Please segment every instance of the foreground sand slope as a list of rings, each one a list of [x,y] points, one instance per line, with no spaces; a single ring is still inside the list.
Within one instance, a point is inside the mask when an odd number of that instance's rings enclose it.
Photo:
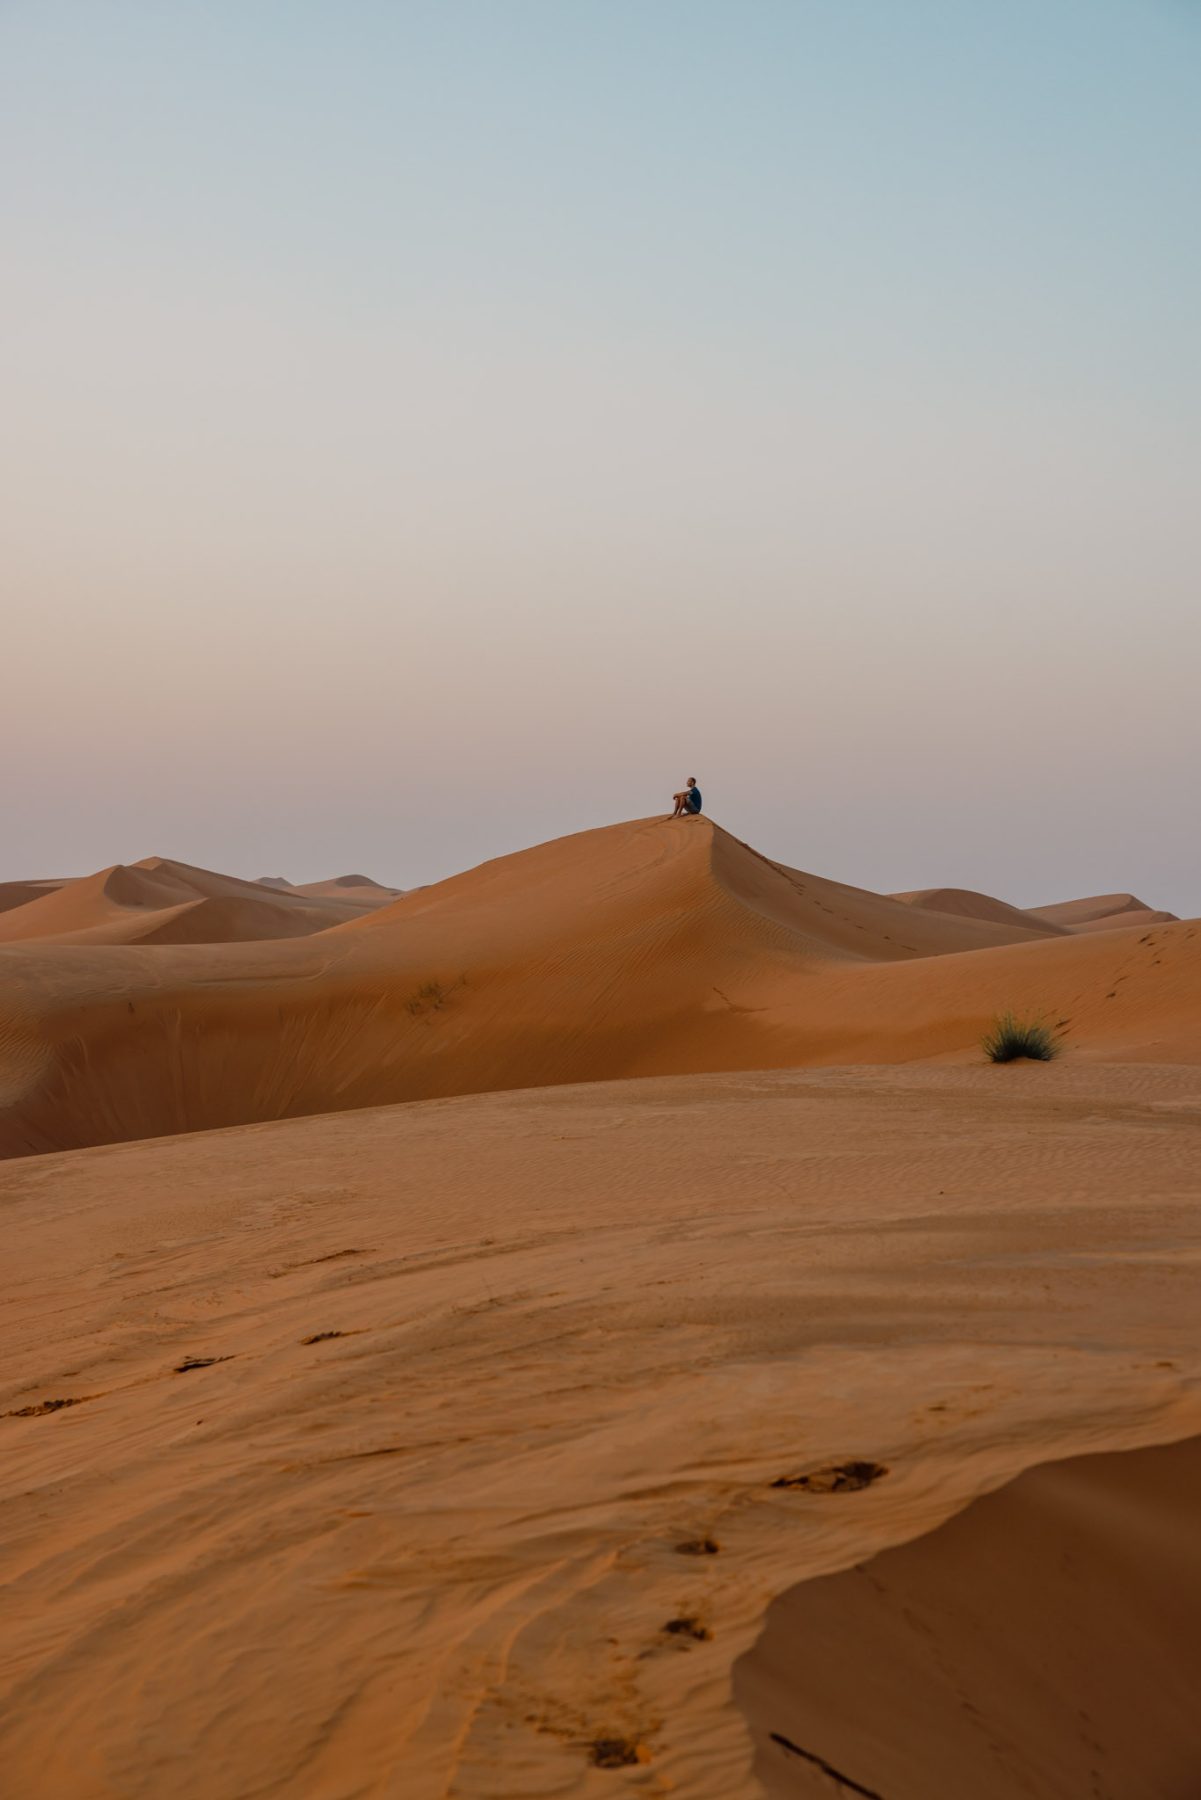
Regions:
[[[971,1793],[971,1800],[1076,1800],[1160,1800],[1201,1791],[1201,1736],[1196,1725],[1201,1676],[1201,1437],[1180,1443],[1043,1465],[975,1503],[935,1532],[845,1572],[800,1585],[771,1606],[766,1631],[736,1670],[736,1694],[756,1729],[758,1773],[766,1792],[783,1800],[827,1799],[839,1785],[899,1800]]]
[[[5,1256],[0,1294],[0,1761],[9,1791],[89,1800],[232,1800],[233,1796],[487,1800],[628,1793],[750,1800],[778,1732],[800,1729],[784,1701],[746,1722],[732,1701],[732,1665],[758,1642],[770,1603],[803,1580],[847,1568],[920,1534],[1035,1463],[1197,1434],[1201,1076],[1196,1069],[1054,1067],[858,1070],[677,1079],[475,1097],[10,1163],[0,1174]],[[1173,1622],[1139,1615],[1142,1680],[1172,1687],[1180,1645]],[[1096,1631],[1061,1676],[1083,1708],[1120,1647]],[[888,1470],[859,1492],[784,1486],[851,1459]],[[1133,1564],[1143,1555],[1157,1498],[1140,1485],[1122,1519]],[[982,1731],[1009,1729],[1011,1692],[976,1688]],[[1094,1589],[1123,1605],[1138,1571],[1101,1560]],[[921,1800],[960,1800],[979,1791],[971,1758]],[[991,1533],[996,1585],[1023,1544]],[[636,1759],[618,1771],[593,1766],[598,1740]],[[1013,1653],[1038,1658],[1041,1638],[1025,1636]],[[882,1645],[865,1644],[864,1670],[879,1669]]]
[[[12,1155],[417,1098],[639,1075],[979,1055],[979,1038],[993,1016],[1010,1008],[1047,1017],[1072,1053],[1182,1061],[1201,1056],[1201,936],[1195,926],[1017,941],[999,924],[933,913],[773,864],[708,822],[650,820],[589,832],[499,860],[320,934],[287,942],[209,946],[21,945],[0,950],[0,1154]]]

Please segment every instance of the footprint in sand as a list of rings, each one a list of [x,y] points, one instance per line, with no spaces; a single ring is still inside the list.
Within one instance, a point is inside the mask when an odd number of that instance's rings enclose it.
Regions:
[[[864,1459],[854,1459],[846,1462],[795,1475],[778,1477],[771,1484],[772,1488],[802,1491],[817,1494],[831,1494],[858,1491],[871,1485],[889,1473],[888,1466]]]
[[[693,1615],[682,1615],[666,1622],[662,1628],[664,1633],[698,1642],[706,1642],[712,1640],[713,1632]]]
[[[76,1397],[52,1398],[8,1411],[1,1416],[14,1418],[37,1417],[45,1416],[64,1409],[79,1405],[99,1396],[89,1395]]]
[[[638,1741],[623,1737],[602,1737],[593,1741],[589,1748],[590,1759],[597,1768],[612,1769],[644,1764],[650,1761],[650,1752],[646,1745]]]

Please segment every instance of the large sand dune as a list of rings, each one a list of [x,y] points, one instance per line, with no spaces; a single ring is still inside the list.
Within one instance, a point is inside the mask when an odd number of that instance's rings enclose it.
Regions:
[[[773,1731],[888,1800],[1180,1800],[1201,1788],[1201,1750],[1183,1684],[1196,1684],[1196,1449],[1091,1461],[1200,1432],[1199,1070],[1061,1063],[1046,1067],[816,1071],[696,1077],[480,1096],[11,1162],[0,1173],[6,1256],[0,1281],[0,1760],[6,1793],[83,1800],[507,1800],[624,1794],[718,1800],[840,1791]],[[1084,1456],[1091,1462],[1027,1477],[1032,1466]]]
[[[29,941],[0,949],[0,1151],[12,1155],[403,1100],[627,1076],[944,1057],[978,1058],[980,1036],[996,1013],[1009,1009],[1045,1016],[1072,1055],[1201,1060],[1201,936],[1192,924],[1037,939],[1004,923],[931,911],[774,865],[709,822],[658,819],[590,831],[496,861],[316,934],[284,941],[208,945]],[[66,901],[69,889],[4,917]]]

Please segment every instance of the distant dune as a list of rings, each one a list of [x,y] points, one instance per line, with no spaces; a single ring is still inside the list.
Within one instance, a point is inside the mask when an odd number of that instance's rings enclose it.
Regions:
[[[1201,938],[1193,925],[1038,938],[1013,922],[930,910],[780,866],[704,819],[674,822],[658,818],[589,831],[501,859],[318,931],[308,920],[288,942],[278,920],[259,942],[228,941],[248,931],[247,892],[261,908],[333,904],[212,876],[204,899],[237,903],[209,927],[224,943],[186,942],[203,872],[157,861],[108,872],[0,917],[0,924],[53,911],[55,933],[0,949],[0,1150],[9,1155],[459,1093],[654,1074],[979,1056],[979,1037],[1000,1010],[1042,1015],[1075,1056],[1201,1061]],[[193,898],[175,906],[183,873]],[[113,941],[122,930],[154,941]]]
[[[1153,909],[1131,894],[1120,893],[1073,900],[1030,909],[1032,917],[1071,931],[1102,931],[1177,922],[1177,915],[1166,911]]]
[[[7,910],[0,904],[0,944],[42,939],[64,943],[147,944],[244,942],[307,935],[354,917],[379,900],[373,895],[360,903],[357,890],[342,896],[336,884],[317,884],[314,889],[289,889],[286,884],[249,882],[167,859],[152,857],[133,865],[116,865],[87,877],[56,884],[8,884],[29,889],[24,901],[13,901]]]
[[[1002,900],[970,890],[944,887],[897,894],[892,897],[909,905],[958,917],[974,918],[1009,927],[1016,933],[1023,932],[1032,937],[1044,937],[1066,933],[1066,927],[1010,905]]]
[[[323,881],[300,885],[292,891],[318,898],[346,901],[365,908],[383,905],[401,896],[404,890],[385,887],[365,876],[350,874]]]

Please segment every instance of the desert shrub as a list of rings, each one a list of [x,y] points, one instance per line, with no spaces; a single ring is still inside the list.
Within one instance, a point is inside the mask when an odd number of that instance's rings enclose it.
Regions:
[[[409,1012],[414,1016],[420,1016],[430,1011],[440,1010],[447,997],[447,991],[442,984],[436,981],[430,981],[418,988],[406,1004]]]
[[[997,1019],[983,1040],[983,1048],[988,1059],[996,1064],[1024,1058],[1048,1062],[1058,1054],[1058,1048],[1050,1028],[1039,1020],[1024,1021],[1017,1018],[1011,1013],[1007,1013]]]

